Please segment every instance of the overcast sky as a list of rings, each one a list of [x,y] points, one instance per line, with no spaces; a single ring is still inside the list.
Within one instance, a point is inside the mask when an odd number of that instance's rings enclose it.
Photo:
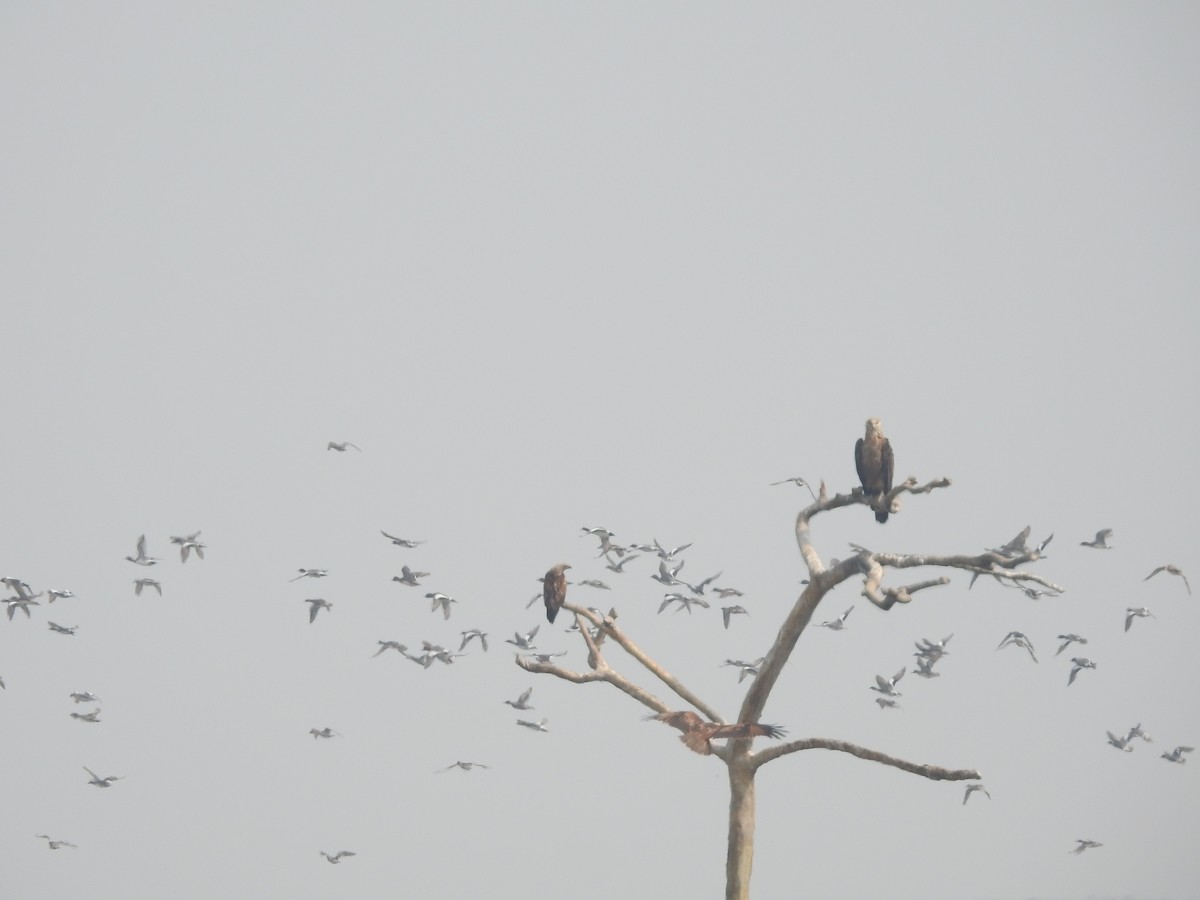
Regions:
[[[724,878],[727,784],[721,762],[690,753],[641,706],[604,685],[577,686],[518,670],[504,638],[542,622],[536,645],[584,669],[580,640],[525,606],[554,562],[613,588],[571,587],[570,599],[618,610],[627,633],[729,719],[746,688],[721,661],[765,654],[805,575],[792,530],[806,493],[770,482],[797,475],[844,492],[856,485],[852,448],[868,416],[880,416],[896,451],[897,479],[951,477],[953,488],[910,499],[883,527],[861,506],[816,518],[812,537],[826,562],[855,543],[894,552],[977,553],[1032,525],[1032,540],[1056,537],[1034,570],[1068,589],[1042,601],[964,576],[884,613],[850,580],[823,601],[817,622],[854,608],[844,631],[805,632],[764,714],[795,737],[841,738],[916,761],[981,770],[992,799],[840,754],[814,750],[778,759],[759,773],[755,897],[1187,898],[1200,882],[1193,835],[1200,772],[1159,758],[1176,745],[1200,746],[1200,710],[1190,690],[1200,599],[1154,566],[1171,562],[1200,579],[1194,520],[1200,206],[1200,10],[1193,4],[419,4],[132,4],[7,3],[0,10],[6,433],[0,574],[77,594],[0,623],[1,892],[14,897],[517,897],[549,893],[591,898],[719,895]],[[656,615],[663,593],[649,555],[608,573],[581,526],[607,525],[621,542],[689,543],[684,574],[742,589],[749,614],[722,629],[719,608]],[[902,679],[901,709],[880,711],[868,686],[912,662],[912,642],[954,634],[937,680]],[[390,652],[373,659],[378,640],[457,645],[466,628],[488,630],[490,650],[425,670]],[[167,537],[200,529],[208,558],[182,563]],[[72,720],[72,690],[99,694],[100,724]],[[1122,754],[1105,739],[1140,722],[1155,740]],[[1041,662],[996,644],[1014,628],[1030,635]],[[159,565],[148,571],[124,561],[143,532]],[[431,574],[421,589],[391,582],[404,563]],[[431,589],[457,598],[449,622],[427,608]],[[104,791],[88,785],[83,766],[125,778]],[[1072,652],[1098,662],[1067,688]],[[1079,546],[1103,527],[1115,529],[1108,552]],[[379,530],[428,541],[413,551],[389,545]],[[666,697],[614,648],[611,663]],[[288,582],[301,566],[327,568],[327,579]],[[132,581],[149,573],[164,589],[135,596]],[[1090,638],[1056,658],[1058,633]],[[544,735],[514,725],[521,716],[550,720]],[[503,705],[532,685],[532,712]],[[310,625],[305,599],[334,604]],[[1155,612],[1123,631],[1127,606]],[[36,833],[79,844],[50,853]],[[489,770],[436,772],[460,759]],[[332,867],[317,852],[356,851]],[[1070,856],[1078,838],[1104,847]]]

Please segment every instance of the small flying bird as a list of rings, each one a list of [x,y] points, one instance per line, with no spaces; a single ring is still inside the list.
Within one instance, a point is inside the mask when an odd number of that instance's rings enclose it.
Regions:
[[[1124,629],[1127,633],[1129,631],[1133,620],[1136,618],[1151,617],[1155,617],[1151,611],[1145,607],[1139,608],[1127,608]]]
[[[548,733],[548,728],[546,728],[549,719],[544,718],[537,722],[533,722],[524,720],[517,720],[516,724],[530,729],[536,731]]]
[[[1070,660],[1073,664],[1068,681],[1068,687],[1073,683],[1078,673],[1084,669],[1096,669],[1096,663],[1087,658],[1081,657],[1077,657]]]
[[[743,592],[735,588],[727,588],[714,586],[713,589],[720,599],[727,599],[730,597],[739,597],[744,596]]]
[[[401,538],[393,535],[381,530],[380,533],[394,545],[404,548],[412,549],[426,542],[425,540],[416,540]]]
[[[319,738],[331,738],[334,736],[341,736],[339,732],[337,732],[330,727],[327,726],[322,729],[311,728],[309,732],[315,740]]]
[[[1188,594],[1191,595],[1190,586],[1186,577],[1182,571],[1176,565],[1167,564],[1156,567],[1148,576],[1142,580],[1146,581],[1158,574],[1165,571],[1169,574],[1174,575],[1182,579]]]
[[[537,649],[532,642],[541,625],[537,625],[531,630],[523,635],[518,632],[514,633],[514,639],[506,639],[507,642],[516,646],[520,649],[529,650]]]
[[[144,534],[139,537],[137,544],[137,556],[126,556],[125,559],[138,565],[145,566],[154,566],[160,561],[156,558],[146,556],[145,549],[146,539]]]
[[[443,612],[445,619],[449,620],[451,612],[451,604],[459,602],[453,598],[440,592],[432,592],[425,595],[426,599],[431,599],[431,612],[437,610],[440,606]]]
[[[543,596],[547,620],[552,624],[566,599],[567,585],[565,570],[573,567],[568,564],[557,564],[549,569],[543,577]]]
[[[1090,840],[1078,839],[1076,842],[1078,846],[1074,849],[1068,852],[1072,854],[1080,854],[1086,850],[1092,848],[1097,848],[1103,846],[1101,843]]]
[[[635,554],[624,557],[615,562],[609,556],[605,555],[606,565],[606,569],[618,574],[623,574],[623,567],[630,562],[640,558],[640,554]]]
[[[941,673],[933,671],[933,665],[942,657],[938,656],[931,657],[913,654],[917,656],[917,667],[914,674],[927,679],[939,677]]]
[[[457,761],[446,768],[434,772],[436,774],[448,771],[457,768],[466,771],[470,771],[475,768],[487,769],[491,766],[475,762],[461,761]]]
[[[710,608],[709,603],[702,598],[698,597],[690,597],[676,592],[666,594],[663,601],[658,610],[659,614],[668,606],[672,603],[679,603],[676,613],[685,609],[691,614],[693,605],[698,605],[705,609]]]
[[[88,783],[103,788],[110,787],[112,783],[123,778],[120,776],[108,776],[101,778],[91,770],[85,766],[84,769],[91,777]]]
[[[99,716],[102,711],[98,708],[83,714],[76,712],[70,713],[70,717],[75,718],[80,721],[92,723],[99,723],[100,721]]]
[[[23,611],[27,618],[31,618],[31,613],[29,609],[30,605],[41,605],[32,597],[13,597],[11,598],[6,598],[2,601],[7,605],[7,618],[11,621],[18,610]],[[41,596],[39,594],[33,596]]]
[[[1118,737],[1110,731],[1106,731],[1108,743],[1116,748],[1128,753],[1133,751],[1133,747],[1130,744],[1131,736],[1127,735],[1123,737]]]
[[[353,851],[342,850],[332,855],[331,855],[324,851],[320,851],[320,855],[324,856],[330,864],[339,864],[343,858],[353,857],[357,854]]]
[[[979,791],[986,795],[990,801],[990,794],[982,783],[974,783],[966,786],[962,803],[965,806],[973,792]]]
[[[939,658],[945,655],[949,655],[946,645],[954,635],[952,634],[938,641],[933,641],[923,638],[914,644],[921,655],[935,658]]]
[[[314,622],[319,612],[322,608],[331,611],[332,607],[332,603],[320,598],[308,599],[304,601],[310,605],[309,616],[310,624]]]
[[[45,592],[48,596],[48,602],[52,604],[55,600],[71,598],[75,597],[75,594],[70,590],[49,589]]]
[[[48,849],[55,850],[65,847],[72,848],[77,848],[77,845],[67,841],[55,840],[44,834],[35,835],[36,838],[45,839],[48,843]]]
[[[1084,541],[1079,543],[1083,546],[1095,549],[1112,549],[1107,542],[1114,532],[1111,528],[1106,528],[1097,532],[1095,538],[1091,541]]]
[[[1131,728],[1126,735],[1126,740],[1132,740],[1135,736],[1147,743],[1152,743],[1153,741],[1152,737],[1142,729],[1139,723]]]
[[[855,463],[864,496],[874,511],[877,522],[886,523],[889,516],[889,510],[881,507],[884,496],[893,489],[894,453],[889,440],[883,434],[879,418],[869,418],[866,423],[865,436],[857,441],[855,447]]]
[[[143,578],[134,581],[135,587],[135,594],[139,596],[146,587],[150,587],[156,590],[160,597],[162,594],[162,590],[161,583],[155,579]]]
[[[598,589],[605,590],[610,590],[611,588],[602,581],[595,579],[585,579],[578,582],[580,585],[584,585]]]
[[[70,696],[76,704],[83,702],[100,702],[100,698],[90,692],[72,692]]]
[[[682,732],[680,741],[693,751],[702,755],[710,755],[713,751],[711,741],[715,739],[738,739],[758,737],[777,739],[785,735],[786,731],[780,726],[757,723],[744,723],[724,724],[706,721],[693,711],[670,711],[645,717],[645,719],[660,721]]]
[[[1024,634],[1018,631],[1013,631],[1008,633],[996,648],[998,650],[1009,645],[1021,647],[1027,650],[1034,662],[1038,662],[1035,651],[1032,644]]]
[[[901,696],[900,692],[895,690],[895,685],[904,675],[906,671],[906,666],[889,679],[879,675],[875,675],[876,685],[870,687],[870,689],[885,695],[894,697]]]
[[[1072,633],[1068,634],[1060,634],[1056,637],[1064,642],[1060,646],[1055,655],[1059,655],[1072,643],[1079,643],[1084,646],[1088,643],[1087,639],[1075,634]]]
[[[402,567],[402,576],[393,576],[391,580],[410,586],[419,586],[419,578],[428,577],[430,573],[413,571],[406,565]]]
[[[193,542],[198,541],[201,531],[199,531],[183,536],[170,536],[170,542],[177,545],[181,545]]]
[[[649,576],[665,586],[669,586],[682,583],[676,577],[683,567],[686,561],[680,561],[678,565],[672,568],[668,566],[667,561],[664,560],[659,563],[659,573]]]
[[[898,702],[893,699],[881,696],[875,699],[875,702],[879,705],[881,709],[900,709]]]
[[[48,623],[50,630],[60,634],[73,635],[76,633],[78,626],[68,627],[62,626],[50,621]]]
[[[204,554],[207,545],[193,540],[184,542],[180,546],[181,563],[186,563],[189,557],[189,553],[194,551],[201,560],[205,559]]]
[[[733,615],[749,615],[748,611],[743,607],[739,605],[722,607],[722,613],[725,630],[729,628],[730,620]]]
[[[1183,754],[1193,752],[1194,748],[1186,746],[1180,746],[1168,753],[1164,752],[1159,756],[1173,763],[1185,764],[1187,760]]]
[[[407,656],[407,647],[399,642],[390,640],[385,641],[381,640],[377,642],[380,648],[373,654],[372,658],[376,657],[381,654],[390,649],[398,651],[403,656]]]
[[[476,629],[471,629],[466,631],[460,632],[462,639],[459,650],[461,651],[465,649],[470,641],[477,638],[481,645],[484,652],[488,651],[487,639],[488,634]]]
[[[798,487],[802,487],[807,489],[814,500],[818,499],[811,486],[802,477],[794,477],[771,483],[770,486],[775,486],[787,484],[793,484]]]
[[[847,618],[854,608],[853,604],[851,607],[834,620],[826,621],[821,623],[819,627],[824,627],[832,630],[839,631],[844,629]]]
[[[551,662],[553,658],[561,657],[566,655],[568,651],[560,651],[562,652],[540,653],[536,653],[530,654],[529,658],[530,658],[540,663],[547,664]]]
[[[741,660],[733,659],[726,659],[719,667],[733,666],[739,670],[738,684],[739,684],[748,676],[756,676],[759,672],[759,667],[764,661],[766,657],[761,657],[750,663]]]
[[[330,441],[327,445],[327,451],[331,450],[339,452],[345,452],[348,448],[352,448],[362,453],[361,448],[349,441],[339,442]]]
[[[502,701],[506,704],[517,710],[530,710],[535,708],[527,704],[532,692],[532,686],[521,694],[516,701],[510,700]]]
[[[327,570],[314,568],[312,569],[301,568],[297,571],[301,573],[288,581],[295,581],[305,577],[316,578],[321,578],[326,577],[328,573]]]
[[[654,552],[664,561],[670,561],[674,559],[676,555],[693,546],[691,542],[673,548],[669,550],[665,549],[655,538],[653,541]]]

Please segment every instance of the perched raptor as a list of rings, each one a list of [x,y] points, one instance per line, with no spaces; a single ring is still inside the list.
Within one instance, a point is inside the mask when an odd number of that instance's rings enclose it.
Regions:
[[[553,623],[559,610],[565,601],[567,584],[565,573],[566,569],[573,568],[568,564],[557,564],[547,571],[543,580],[543,596],[548,622]]]
[[[857,441],[855,448],[855,459],[857,471],[866,498],[875,511],[876,520],[880,523],[886,523],[890,512],[881,505],[884,496],[892,490],[894,464],[893,451],[889,441],[883,434],[879,418],[867,419],[865,436]]]

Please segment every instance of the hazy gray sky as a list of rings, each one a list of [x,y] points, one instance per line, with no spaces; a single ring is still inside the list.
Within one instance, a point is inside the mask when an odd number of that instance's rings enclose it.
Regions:
[[[766,711],[794,737],[838,737],[921,762],[981,769],[992,800],[838,754],[810,751],[773,762],[759,777],[755,897],[1193,897],[1200,879],[1191,830],[1200,801],[1196,767],[1168,765],[1159,753],[1200,742],[1200,713],[1188,685],[1200,610],[1176,578],[1141,579],[1166,561],[1200,577],[1194,521],[1200,206],[1200,12],[1194,4],[805,5],[615,4],[8,4],[0,10],[2,229],[7,431],[0,573],[79,595],[0,623],[0,730],[9,746],[0,776],[0,892],[15,897],[518,897],[564,890],[579,898],[719,895],[723,883],[727,797],[724,766],[693,754],[618,692],[520,672],[502,639],[542,621],[537,645],[582,669],[580,642],[524,606],[556,561],[615,588],[570,596],[617,609],[629,634],[729,718],[745,688],[721,660],[765,653],[805,574],[791,530],[804,493],[767,483],[797,474],[844,492],[856,483],[851,451],[867,416],[880,416],[897,452],[897,476],[952,477],[953,489],[912,499],[883,527],[862,507],[817,518],[813,534],[824,559],[846,555],[849,540],[894,552],[979,552],[1033,525],[1033,539],[1057,535],[1038,571],[1069,589],[1042,601],[963,577],[885,614],[846,583],[818,609],[818,621],[856,606],[844,632],[806,632]],[[718,610],[662,615],[649,557],[607,574],[580,525],[607,525],[621,541],[691,542],[685,573],[742,588],[750,615],[724,631]],[[937,681],[903,680],[902,711],[880,711],[868,686],[910,662],[914,640],[955,635]],[[471,627],[489,630],[492,650],[425,670],[391,654],[371,659],[377,640],[454,644]],[[144,532],[165,594],[134,596],[129,555]],[[1070,686],[1054,635],[1078,631],[1098,666]],[[548,735],[517,728],[508,700],[529,686]],[[167,537],[203,528],[209,558],[181,565]],[[1124,755],[1104,739],[1140,721],[1156,740]],[[101,724],[71,720],[77,689],[103,698]],[[994,646],[1013,628],[1029,634],[1042,662]],[[451,621],[429,613],[425,589],[457,597]],[[422,590],[390,581],[404,563],[432,574]],[[127,778],[105,791],[89,786],[83,766]],[[1110,552],[1079,547],[1102,526],[1116,530]],[[416,551],[389,546],[378,530],[429,540]],[[1157,615],[1123,632],[1125,607],[1146,605]],[[488,763],[489,771],[433,773],[458,759]],[[51,853],[32,835],[45,832],[80,846]],[[324,581],[288,583],[299,567],[328,568]],[[305,598],[333,602],[311,626]],[[327,441],[353,440],[364,452],[328,453]],[[1067,854],[1080,837],[1105,844],[1079,857]],[[336,868],[317,853],[356,850]]]

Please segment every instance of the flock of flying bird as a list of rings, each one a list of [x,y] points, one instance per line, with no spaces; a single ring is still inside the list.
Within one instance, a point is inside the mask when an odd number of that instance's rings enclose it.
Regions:
[[[597,538],[606,571],[623,576],[630,563],[646,555],[657,561],[657,570],[648,576],[668,590],[658,608],[659,615],[673,605],[676,613],[710,608],[709,598],[725,600],[744,596],[738,588],[716,585],[723,571],[692,582],[682,577],[685,562],[680,555],[692,545],[665,547],[657,541],[619,545],[606,527],[583,526],[580,533]],[[882,502],[892,489],[894,453],[877,419],[871,419],[854,452],[864,496],[881,524],[887,522],[890,511]],[[713,739],[780,738],[786,733],[780,726],[755,722],[721,723],[707,721],[689,709],[646,716],[679,730],[681,742],[696,754],[711,754]],[[396,640],[379,640],[373,657],[392,651],[428,670],[435,662],[449,665],[466,654],[474,641],[487,653],[489,634],[474,628],[461,631],[457,651],[423,639],[419,652]],[[19,611],[31,619],[31,607],[75,597],[71,590],[52,588],[36,592],[21,578],[3,577],[0,582],[15,593],[3,599],[10,622]],[[543,588],[526,606],[542,599],[551,626],[566,599],[570,564],[555,564],[540,579]],[[914,674],[926,680],[941,676],[933,667],[949,654],[947,647],[953,634],[936,641],[923,638],[916,642]],[[870,687],[881,710],[898,709],[899,684],[909,670],[906,665],[890,677],[876,675]],[[991,549],[1003,559],[1037,558],[1054,537],[1050,535],[1034,550],[1028,546],[1029,526],[1005,545]],[[540,625],[505,641],[529,658],[546,664],[567,652],[539,652],[534,642]],[[206,548],[198,532],[170,538],[185,564],[193,554],[203,561]],[[1107,731],[1108,744],[1124,752],[1133,752],[1133,740],[1152,741],[1138,723],[1122,736]],[[1017,647],[1039,662],[1033,642],[1021,631],[1009,631],[995,648]],[[457,600],[444,593],[432,590],[424,595],[434,613],[440,610],[444,621],[450,619]],[[161,559],[148,555],[145,535],[140,536],[127,562],[146,570],[159,564]],[[749,661],[728,658],[719,666],[736,668],[739,682],[756,675],[764,657]],[[418,587],[430,574],[404,565],[392,581],[407,587]],[[1072,657],[1067,686],[1073,685],[1081,672],[1096,669],[1097,663],[1085,656]],[[309,624],[315,624],[322,609],[331,614],[334,605],[324,598],[307,598]],[[1112,529],[1103,529],[1081,546],[1098,550],[1111,550]],[[300,568],[290,582],[318,582],[330,573],[323,568]],[[1156,566],[1144,580],[1166,573],[1180,578],[1190,596],[1190,583],[1177,565]],[[721,606],[723,627],[729,630],[733,616],[749,616],[747,609],[737,603]],[[1087,638],[1070,632],[1058,635],[1057,657],[1073,644],[1087,645]],[[532,686],[515,698],[502,701],[518,712],[531,710]],[[1123,627],[1127,633],[1136,618],[1154,617],[1147,607],[1127,607]],[[100,776],[85,766],[89,785],[109,789],[121,776]],[[1160,755],[1170,763],[1184,764],[1193,747],[1179,746]],[[412,550],[425,543],[380,531],[382,537],[397,547]],[[837,618],[821,622],[819,627],[844,632],[853,604]],[[88,710],[70,712],[71,717],[83,723],[100,723],[100,706]],[[516,725],[533,731],[548,733],[548,719],[516,719]],[[141,576],[132,582],[138,596],[148,587],[163,595],[160,581]],[[458,760],[438,771],[489,769],[485,763]],[[1001,585],[1018,588],[1035,601],[1050,592],[997,579]],[[87,690],[69,694],[75,704],[99,704],[101,699]],[[598,592],[611,589],[601,578],[586,578],[575,584]],[[332,854],[322,850],[319,854],[333,865],[357,854],[345,849]],[[328,726],[309,730],[314,740],[340,737],[340,733]],[[975,791],[992,798],[983,783],[968,784],[961,801],[965,805]],[[38,833],[52,851],[77,845]],[[328,451],[362,450],[350,442],[328,442]],[[48,622],[51,631],[75,636],[77,627]],[[1078,840],[1073,854],[1102,845],[1091,840]],[[798,476],[774,483],[812,488]],[[578,623],[565,630],[578,631]],[[597,629],[592,637],[603,639]]]

